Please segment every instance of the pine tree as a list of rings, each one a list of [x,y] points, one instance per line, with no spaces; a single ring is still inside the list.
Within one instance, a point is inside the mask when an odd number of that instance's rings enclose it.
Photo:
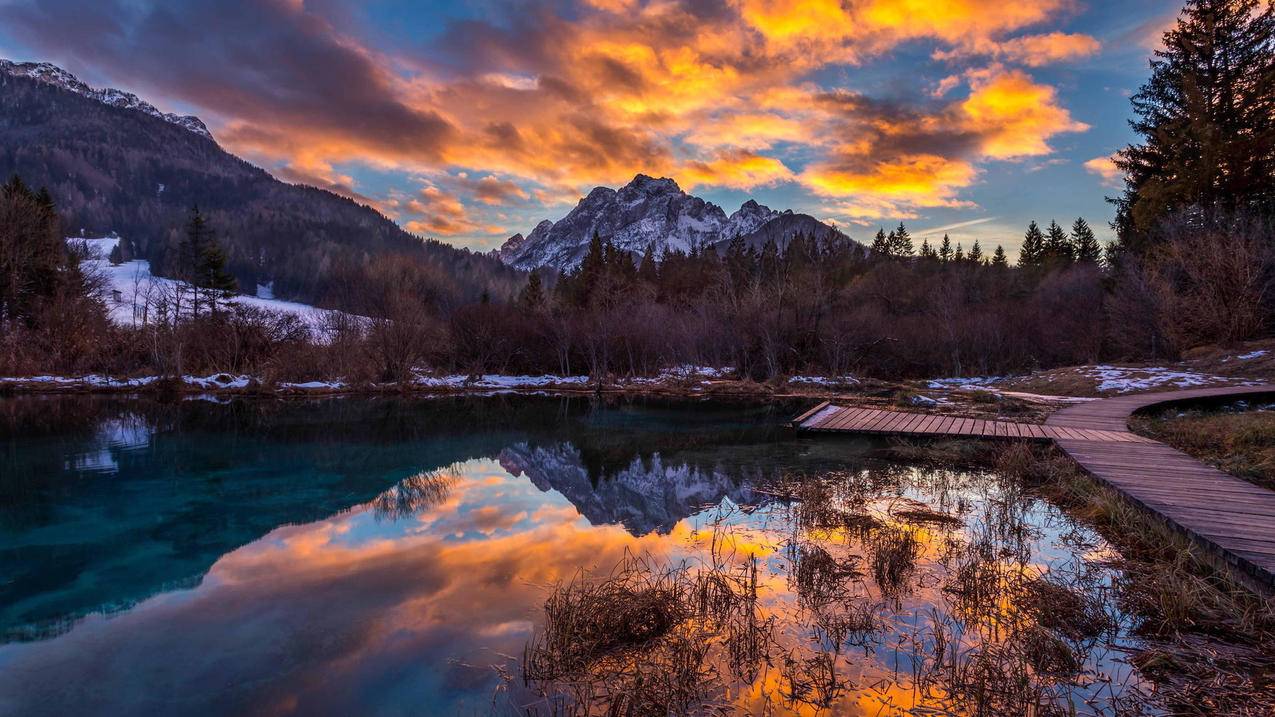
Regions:
[[[1163,44],[1151,64],[1151,77],[1131,99],[1136,117],[1130,124],[1144,141],[1121,150],[1115,164],[1126,173],[1126,190],[1118,200],[1116,225],[1121,242],[1143,253],[1152,231],[1164,217],[1189,208],[1234,210],[1249,208],[1264,212],[1275,211],[1275,94],[1275,4],[1265,0],[1188,0],[1176,26],[1165,34]]]
[[[192,286],[192,311],[195,316],[199,314],[201,297],[198,284],[203,248],[210,239],[212,231],[196,204],[191,209],[186,228],[186,233],[178,248],[177,266],[172,267],[177,278]],[[175,309],[180,316],[183,307],[177,305]]]
[[[937,259],[937,253],[929,243],[927,239],[923,239],[919,252],[919,256],[923,259],[932,260]]]
[[[910,235],[901,221],[896,231],[891,232],[890,239],[890,255],[896,258],[912,257],[914,254],[914,246]]]
[[[976,239],[967,257],[967,260],[974,264],[982,264],[984,259],[982,250],[979,241]]]
[[[1072,242],[1075,252],[1075,258],[1078,263],[1096,265],[1101,257],[1101,248],[1092,230],[1083,218],[1076,218],[1072,228]]]
[[[638,267],[637,276],[639,280],[651,286],[657,286],[659,277],[658,274],[658,264],[655,258],[653,245],[648,245],[645,250]]]
[[[1000,269],[1008,268],[1008,261],[1007,256],[1001,245],[997,245],[991,261],[991,266]]]
[[[962,263],[965,259],[964,251],[962,246],[959,242],[953,255],[952,262],[956,264]]]
[[[1074,253],[1070,237],[1055,221],[1052,221],[1045,235],[1042,255],[1045,266],[1051,270],[1058,270],[1070,266],[1074,260]]]
[[[587,252],[580,265],[574,283],[574,303],[578,306],[586,306],[592,301],[595,289],[601,281],[606,269],[606,246],[599,234],[595,231],[591,239]]]
[[[220,301],[225,300],[237,290],[238,284],[234,276],[228,272],[226,254],[211,232],[200,250],[195,285],[198,290],[202,290],[209,309],[215,313],[218,309]]]
[[[891,244],[891,239],[888,238],[883,228],[879,228],[875,236],[871,247],[871,251],[873,255],[879,258],[884,258],[890,256]]]
[[[538,313],[544,308],[546,300],[539,272],[532,270],[527,283],[521,291],[518,302],[524,312],[533,314]]]
[[[1044,247],[1044,236],[1036,222],[1032,220],[1026,232],[1020,252],[1019,267],[1033,269],[1042,266]]]
[[[123,263],[123,254],[121,249],[121,245],[118,241],[112,248],[108,256],[108,260],[112,265],[117,266]]]
[[[938,253],[939,260],[946,263],[952,259],[953,253],[950,238],[945,232]]]

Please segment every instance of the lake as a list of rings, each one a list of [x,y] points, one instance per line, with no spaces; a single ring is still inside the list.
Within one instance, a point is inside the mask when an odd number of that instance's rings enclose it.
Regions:
[[[504,396],[465,398],[353,398],[157,402],[119,397],[9,397],[0,406],[0,715],[241,714],[569,714],[624,703],[628,712],[735,710],[775,713],[898,714],[926,705],[960,714],[996,708],[1024,714],[1048,705],[1104,714],[1144,702],[1150,687],[1127,662],[1135,621],[1115,608],[1113,550],[1095,532],[992,472],[909,465],[890,459],[872,439],[796,437],[783,425],[802,405]],[[584,633],[562,633],[565,614],[602,585],[636,601],[657,596],[662,602],[641,615],[642,640],[616,633],[578,654]],[[611,599],[596,610],[571,613],[577,632],[631,609],[628,599]]]

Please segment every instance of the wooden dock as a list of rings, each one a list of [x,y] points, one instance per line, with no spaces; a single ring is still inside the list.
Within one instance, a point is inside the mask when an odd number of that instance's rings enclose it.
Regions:
[[[935,437],[941,436],[1054,442],[1089,474],[1223,559],[1259,590],[1275,593],[1275,492],[1254,485],[1206,465],[1167,445],[1129,432],[1128,421],[1134,412],[1155,405],[1275,394],[1275,384],[1130,395],[1072,405],[1053,414],[1043,425],[821,404],[794,419],[793,426],[803,432]]]

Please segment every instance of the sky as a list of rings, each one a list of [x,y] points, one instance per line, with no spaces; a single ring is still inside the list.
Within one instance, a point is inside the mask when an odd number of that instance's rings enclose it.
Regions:
[[[750,197],[773,208],[807,212],[866,242],[879,227],[906,223],[914,237],[1003,246],[1014,255],[1028,221],[1069,223],[1082,215],[1107,239],[1113,210],[1105,200],[1121,186],[1108,157],[1131,140],[1129,96],[1147,79],[1149,57],[1180,8],[1176,0],[487,0],[432,2],[405,0],[0,0],[0,58],[57,63],[90,84],[131,90],[164,110],[197,114],[224,147],[288,181],[314,184],[374,206],[413,233],[486,252],[544,219],[561,219],[594,185],[621,186],[638,173],[675,179],[683,189],[732,211]]]

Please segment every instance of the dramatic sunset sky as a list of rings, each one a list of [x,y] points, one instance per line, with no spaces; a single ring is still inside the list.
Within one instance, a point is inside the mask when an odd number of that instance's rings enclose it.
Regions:
[[[280,178],[323,186],[373,204],[413,232],[484,250],[546,218],[559,219],[593,185],[620,186],[639,172],[674,178],[683,188],[733,211],[748,197],[836,222],[858,240],[904,219],[918,237],[949,230],[954,239],[1016,248],[1026,221],[1086,217],[1106,238],[1116,180],[1105,158],[1130,140],[1128,95],[1147,78],[1147,59],[1179,9],[1177,0],[576,0],[438,2],[327,0],[0,0],[0,57],[56,62],[92,85],[130,89],[165,110],[198,114],[227,149],[267,168]]]

